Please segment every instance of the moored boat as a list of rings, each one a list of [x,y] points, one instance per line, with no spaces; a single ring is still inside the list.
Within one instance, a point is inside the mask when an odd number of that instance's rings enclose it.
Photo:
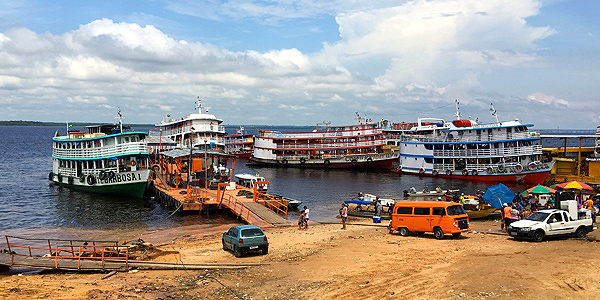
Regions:
[[[240,127],[236,134],[230,134],[224,136],[225,150],[226,153],[233,155],[239,158],[250,158],[253,152],[254,142],[254,135],[244,133],[244,127]]]
[[[251,189],[254,189],[255,184],[258,182],[263,182],[267,180],[263,177],[258,175],[259,174],[254,175],[243,173],[241,174],[235,174],[235,179],[237,184]],[[262,192],[267,192],[268,188],[268,184],[258,184],[256,189]]]
[[[419,118],[417,123],[409,129],[403,128],[387,130],[388,136],[388,144],[398,146],[401,154],[399,165],[392,171],[409,174],[447,178],[456,178],[474,181],[513,182],[542,183],[552,168],[554,162],[542,162],[542,150],[539,133],[531,132],[527,129],[534,124],[524,124],[517,120],[513,121],[500,122],[496,116],[496,123],[480,124],[474,120],[461,120],[457,105],[456,120],[448,122],[443,119],[431,118]]]
[[[59,185],[74,189],[97,193],[121,195],[139,198],[143,196],[149,176],[149,160],[148,147],[144,140],[146,132],[124,131],[119,113],[119,125],[107,125],[87,126],[85,131],[70,131],[64,136],[54,136],[53,141],[53,163],[52,170],[49,174],[49,180]]]
[[[385,138],[381,127],[375,122],[363,121],[358,117],[357,124],[349,126],[329,126],[318,128],[312,132],[289,132],[283,133],[278,131],[262,130],[255,138],[254,151],[249,163],[285,167],[349,168],[356,168],[391,169],[393,162],[398,159],[399,153],[384,150]]]
[[[489,216],[497,210],[496,208],[485,208],[487,209],[475,210],[466,210],[467,214],[469,216],[469,220],[470,219],[484,218]]]

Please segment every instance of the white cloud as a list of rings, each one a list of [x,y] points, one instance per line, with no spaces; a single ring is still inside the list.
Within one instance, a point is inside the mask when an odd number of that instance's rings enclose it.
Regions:
[[[536,92],[527,96],[527,100],[544,104],[551,105],[558,107],[569,107],[569,102],[565,100],[561,99],[555,97],[550,95],[546,95],[540,92]]]

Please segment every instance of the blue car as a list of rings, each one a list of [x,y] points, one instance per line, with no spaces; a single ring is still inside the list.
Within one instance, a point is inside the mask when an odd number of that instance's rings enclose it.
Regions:
[[[253,225],[240,225],[231,227],[227,232],[223,233],[222,242],[224,250],[232,250],[236,257],[241,257],[243,253],[261,250],[263,255],[268,253],[268,240],[264,232],[260,227]]]

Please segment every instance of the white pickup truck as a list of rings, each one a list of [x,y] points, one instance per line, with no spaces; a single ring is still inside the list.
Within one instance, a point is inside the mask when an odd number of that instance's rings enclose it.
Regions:
[[[584,238],[587,234],[593,230],[592,219],[588,218],[574,220],[568,212],[564,210],[554,209],[544,209],[533,213],[525,219],[511,223],[508,229],[508,234],[516,239],[530,239],[536,242],[542,241],[546,236],[569,235],[573,235],[579,238]]]

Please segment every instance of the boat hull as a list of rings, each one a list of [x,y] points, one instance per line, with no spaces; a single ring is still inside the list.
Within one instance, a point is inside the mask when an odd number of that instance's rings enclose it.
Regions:
[[[63,176],[59,182],[59,176],[54,176],[51,180],[52,182],[61,186],[76,190],[93,193],[102,194],[115,195],[136,198],[142,198],[146,189],[148,182],[149,170],[142,170],[144,171],[128,172],[123,174],[117,175],[112,179],[101,180],[93,175],[87,175],[82,183],[77,177],[70,180],[69,177]],[[89,184],[87,180],[89,176],[94,176],[94,184]]]
[[[410,172],[399,170],[392,170],[395,172],[399,173],[423,176],[445,178],[460,179],[469,181],[492,182],[518,182],[536,184],[542,184],[545,180],[550,172],[550,169],[546,170],[540,171],[539,172],[517,173],[495,174],[480,174],[474,175],[470,174],[466,175],[460,175],[458,174],[454,175],[438,174],[434,176],[430,173],[420,173]]]
[[[350,157],[331,159],[286,159],[278,160],[262,159],[254,157],[250,157],[249,164],[282,167],[318,168],[345,168],[368,169],[392,169],[393,164],[398,160],[398,153],[385,153],[372,156],[355,159]]]

